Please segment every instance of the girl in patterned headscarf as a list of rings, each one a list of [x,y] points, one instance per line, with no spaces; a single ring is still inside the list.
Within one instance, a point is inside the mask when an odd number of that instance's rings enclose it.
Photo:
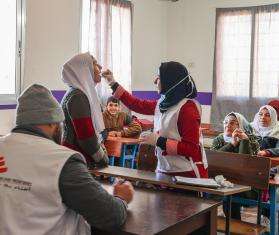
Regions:
[[[255,135],[253,135],[253,130],[251,126],[248,122],[243,115],[235,112],[231,112],[225,117],[224,122],[224,132],[218,136],[213,140],[213,144],[211,148],[213,150],[228,152],[241,153],[246,154],[257,155],[259,149],[259,145],[257,139]]]

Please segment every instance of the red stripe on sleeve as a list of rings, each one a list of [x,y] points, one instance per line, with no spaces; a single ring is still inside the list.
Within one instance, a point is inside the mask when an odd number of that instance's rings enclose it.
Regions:
[[[2,173],[7,172],[8,168],[6,167],[0,167],[0,173]]]
[[[91,117],[83,117],[85,118],[81,118],[75,119],[73,120],[73,124],[77,138],[81,140],[86,139],[92,137],[95,133],[95,132],[92,121]]]

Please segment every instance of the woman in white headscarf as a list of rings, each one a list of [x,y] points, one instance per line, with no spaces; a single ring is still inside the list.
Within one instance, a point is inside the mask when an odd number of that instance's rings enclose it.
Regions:
[[[259,149],[259,145],[257,139],[255,135],[253,135],[253,130],[251,126],[248,122],[243,115],[235,112],[230,112],[225,118],[223,123],[224,125],[224,133],[222,133],[214,139],[211,149],[219,151],[239,153],[246,154],[257,155]]]
[[[259,151],[258,155],[263,156],[279,156],[279,124],[277,121],[277,113],[275,109],[271,106],[269,105],[265,105],[260,108],[258,113],[255,116],[254,120],[251,124],[254,130],[255,134],[259,139],[261,150],[262,151]]]
[[[105,137],[105,131],[100,102],[95,87],[101,80],[101,70],[102,68],[98,63],[95,58],[88,53],[76,55],[64,64],[62,72],[62,77],[63,81],[69,88],[62,101],[62,105],[65,115],[63,145],[80,152],[84,155],[89,165],[96,163],[102,165],[108,165],[108,157],[102,146],[101,142]]]

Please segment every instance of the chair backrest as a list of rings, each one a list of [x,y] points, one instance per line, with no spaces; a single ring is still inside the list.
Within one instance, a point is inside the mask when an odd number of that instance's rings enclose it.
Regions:
[[[206,150],[206,154],[208,162],[208,166],[209,176],[214,177],[217,175],[223,175],[227,179],[235,183],[249,186],[254,187],[258,189],[267,189],[268,187],[270,166],[270,159],[262,157],[258,157],[252,156],[245,154],[241,154],[225,152],[214,151],[210,150]]]
[[[154,172],[157,166],[157,158],[155,155],[155,147],[150,145],[144,144],[140,144],[138,153],[137,158],[138,171],[139,170],[152,171]]]

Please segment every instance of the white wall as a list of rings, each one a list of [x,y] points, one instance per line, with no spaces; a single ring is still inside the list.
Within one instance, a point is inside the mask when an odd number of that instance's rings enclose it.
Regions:
[[[154,90],[155,88],[153,82],[154,77],[157,73],[161,62],[166,60],[167,44],[167,9],[168,3],[166,2],[155,0],[131,0],[134,4],[133,34],[132,65],[132,90]]]
[[[25,72],[23,82],[24,87],[25,87],[33,83],[40,83],[51,89],[65,89],[65,87],[61,80],[60,74],[63,63],[73,55],[79,52],[79,47],[80,1],[76,0],[46,0],[26,0],[26,31]]]
[[[167,58],[170,60],[176,60],[186,65],[189,69],[195,81],[199,91],[208,92],[212,92],[213,63],[214,55],[215,31],[215,9],[223,7],[231,7],[252,6],[277,3],[279,1],[271,0],[181,0],[177,2],[168,4],[167,19]],[[203,106],[203,122],[210,122],[210,106]]]

